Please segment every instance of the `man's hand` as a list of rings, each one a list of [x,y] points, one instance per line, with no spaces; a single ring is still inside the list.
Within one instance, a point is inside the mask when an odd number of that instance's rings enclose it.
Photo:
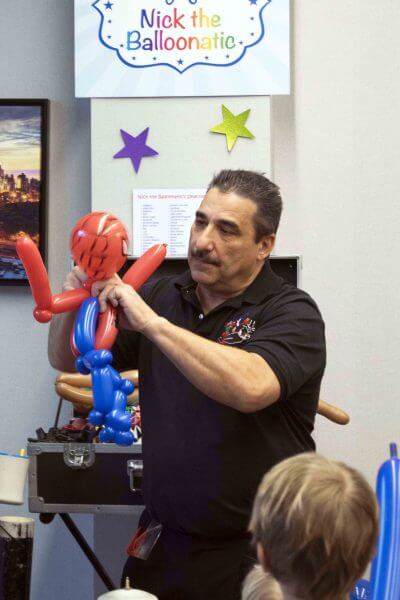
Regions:
[[[117,274],[107,280],[95,282],[92,286],[92,295],[98,298],[100,306],[100,312],[105,312],[108,302],[114,307],[120,309],[120,316],[125,317],[120,320],[122,326],[145,334],[146,330],[150,325],[150,323],[155,323],[159,318],[157,314],[150,308],[131,286],[124,283]]]
[[[84,283],[87,279],[87,275],[76,266],[68,273],[65,279],[62,287],[63,291],[68,291],[82,288]]]

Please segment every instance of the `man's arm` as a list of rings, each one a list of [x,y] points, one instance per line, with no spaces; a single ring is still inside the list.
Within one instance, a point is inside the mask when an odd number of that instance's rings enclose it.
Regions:
[[[258,354],[227,346],[214,342],[174,325],[162,317],[157,317],[148,324],[142,333],[147,337],[168,357],[190,382],[206,395],[220,403],[246,413],[256,412],[275,402],[280,397],[280,384],[274,373],[265,360]]]
[[[61,371],[72,372],[76,371],[75,364],[75,358],[72,353],[70,346],[70,336],[74,323],[76,312],[53,315],[50,325],[48,339],[48,358],[51,365],[54,369]]]
[[[48,339],[48,356],[51,366],[55,369],[62,371],[72,372],[76,371],[75,364],[75,359],[70,347],[70,338],[76,315],[76,311],[67,313],[55,315],[52,318],[50,325]],[[85,274],[76,267],[67,275],[63,285],[63,291],[81,288],[83,283],[87,278]]]
[[[145,335],[168,357],[193,385],[217,402],[244,412],[255,412],[275,402],[280,397],[280,384],[274,373],[265,360],[257,354],[219,344],[192,333],[171,323],[154,312],[132,288],[115,279],[108,282],[100,282],[93,284],[92,293],[99,294],[100,310],[105,310],[107,301],[120,309],[124,316],[126,326]]]

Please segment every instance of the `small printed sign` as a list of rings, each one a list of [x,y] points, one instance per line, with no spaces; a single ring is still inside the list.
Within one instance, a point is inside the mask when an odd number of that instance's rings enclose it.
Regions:
[[[289,0],[178,0],[75,0],[76,12],[76,87],[78,96],[100,96],[225,95],[289,93]],[[200,82],[206,85],[205,92],[199,94]],[[219,82],[212,93],[211,84]],[[234,80],[228,81],[233,74]]]
[[[205,195],[207,189],[138,189],[133,191],[133,257],[139,257],[154,244],[167,243],[167,258],[187,258],[190,230],[195,218],[195,214]]]

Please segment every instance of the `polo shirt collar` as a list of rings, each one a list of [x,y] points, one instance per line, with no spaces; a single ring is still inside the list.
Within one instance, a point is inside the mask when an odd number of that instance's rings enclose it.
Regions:
[[[272,269],[268,259],[264,266],[255,279],[243,293],[237,296],[227,299],[221,306],[230,306],[238,309],[243,303],[252,304],[256,304],[261,302],[269,296],[275,295],[280,289],[283,283],[283,279],[275,274]],[[196,288],[196,283],[191,276],[190,270],[188,270],[178,277],[175,283],[176,288],[182,292],[189,294],[194,292]]]

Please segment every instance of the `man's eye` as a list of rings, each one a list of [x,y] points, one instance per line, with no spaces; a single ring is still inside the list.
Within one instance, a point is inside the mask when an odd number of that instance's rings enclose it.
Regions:
[[[201,219],[196,218],[195,221],[196,226],[203,226],[205,225],[205,221]]]

